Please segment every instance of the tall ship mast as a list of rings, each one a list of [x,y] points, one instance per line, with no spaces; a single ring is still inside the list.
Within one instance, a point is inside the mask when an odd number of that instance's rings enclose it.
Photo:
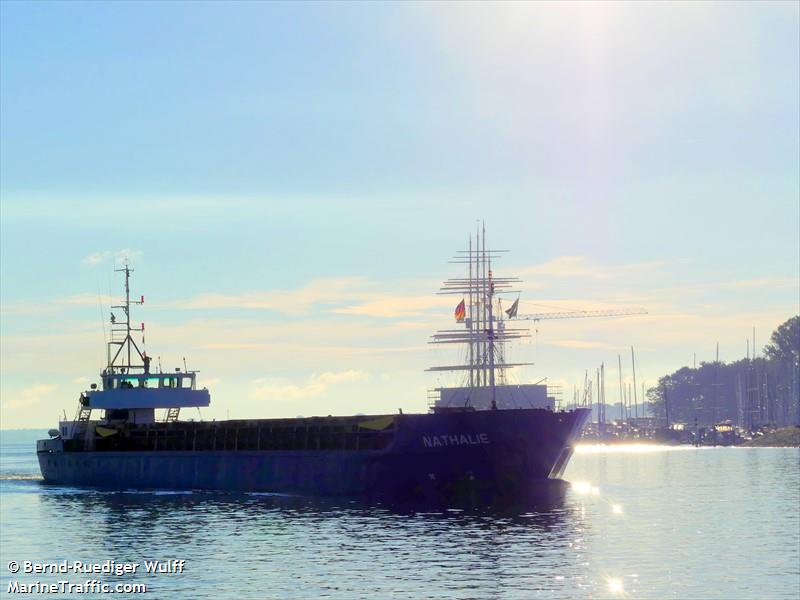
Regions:
[[[547,394],[547,386],[534,384],[512,385],[508,384],[507,371],[512,368],[533,365],[527,362],[506,362],[507,344],[530,336],[529,329],[509,320],[517,315],[519,292],[518,287],[522,280],[516,277],[502,277],[494,274],[493,265],[507,251],[487,249],[486,244],[485,226],[481,225],[470,239],[468,249],[458,252],[450,262],[467,266],[467,277],[446,279],[438,293],[462,298],[455,308],[454,317],[460,328],[441,330],[434,334],[431,343],[439,345],[453,344],[462,346],[466,352],[465,360],[459,364],[430,367],[429,372],[461,372],[465,375],[460,386],[435,388],[437,395],[433,407],[434,412],[464,407],[482,411],[493,408],[546,408],[554,405],[554,399]],[[501,295],[516,295],[516,298],[507,310],[502,309]]]

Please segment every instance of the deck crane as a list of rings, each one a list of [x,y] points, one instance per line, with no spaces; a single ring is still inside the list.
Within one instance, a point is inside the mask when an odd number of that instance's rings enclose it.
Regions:
[[[611,317],[649,314],[646,310],[639,308],[622,309],[588,310],[543,313],[525,314],[517,314],[517,309],[519,300],[517,300],[510,309],[504,311],[509,320],[527,320],[537,322],[544,320],[559,319],[600,317]],[[592,386],[588,383],[588,370],[585,375],[583,406],[591,406],[592,402]],[[504,327],[503,320],[500,321],[500,330],[502,331]],[[577,387],[576,389],[576,401],[577,399]],[[601,379],[598,374],[598,381]]]
[[[524,315],[516,315],[509,318],[520,320],[530,320],[536,322],[544,320],[557,319],[603,317],[626,316],[648,314],[646,310],[640,309],[613,309],[611,310],[592,310],[544,313],[539,313]]]

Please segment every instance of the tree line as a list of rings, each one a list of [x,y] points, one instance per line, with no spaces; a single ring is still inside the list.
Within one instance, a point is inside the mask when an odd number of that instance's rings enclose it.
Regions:
[[[800,423],[800,391],[797,386],[800,379],[800,316],[794,316],[778,327],[772,334],[761,355],[754,358],[745,358],[732,362],[703,362],[696,368],[684,367],[659,379],[658,384],[647,391],[647,407],[650,414],[673,422],[682,422],[692,425],[706,426],[728,420],[744,428],[751,430],[766,426],[779,427]]]

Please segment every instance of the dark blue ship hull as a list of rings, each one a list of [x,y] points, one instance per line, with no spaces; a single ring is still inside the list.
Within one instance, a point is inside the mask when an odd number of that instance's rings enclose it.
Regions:
[[[510,500],[530,493],[539,482],[561,477],[573,450],[573,445],[590,413],[585,408],[562,413],[538,409],[522,409],[401,415],[395,417],[390,440],[382,449],[354,450],[236,450],[72,451],[59,439],[40,442],[38,456],[45,483],[123,489],[138,488],[197,489],[268,492],[322,496],[355,496],[396,501],[442,501],[463,497],[484,501]]]

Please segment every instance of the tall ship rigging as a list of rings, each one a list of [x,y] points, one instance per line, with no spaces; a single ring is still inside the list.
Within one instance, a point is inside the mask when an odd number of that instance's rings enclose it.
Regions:
[[[506,370],[533,364],[507,362],[507,344],[530,336],[528,329],[511,320],[518,315],[519,292],[512,288],[523,282],[517,277],[498,277],[493,274],[492,263],[505,252],[486,248],[484,231],[480,229],[470,241],[468,249],[458,253],[450,262],[467,265],[467,277],[447,279],[439,290],[439,294],[461,297],[461,301],[456,305],[454,316],[459,328],[440,330],[433,336],[432,343],[439,345],[457,344],[465,349],[465,360],[458,364],[432,367],[426,370],[434,372],[462,372],[464,375],[461,386],[436,388],[433,407],[435,411],[464,408],[477,410],[500,409],[553,408],[556,399],[548,396],[547,385],[533,384],[510,385]],[[500,295],[518,294],[508,309],[503,310]]]
[[[353,496],[392,501],[512,501],[532,495],[538,488],[561,477],[590,411],[585,408],[559,412],[543,384],[511,385],[507,380],[507,370],[525,364],[506,361],[507,345],[530,334],[514,320],[519,298],[503,311],[499,295],[513,292],[520,279],[494,276],[492,264],[500,253],[486,248],[484,232],[480,229],[453,261],[466,266],[466,277],[446,280],[439,293],[456,296],[455,328],[439,331],[431,339],[434,344],[458,344],[466,351],[462,364],[431,367],[428,371],[461,373],[461,386],[435,388],[436,395],[427,413],[210,421],[181,419],[181,410],[208,407],[211,400],[208,389],[197,389],[197,372],[180,367],[170,370],[155,369],[149,356],[137,345],[133,335],[145,328],[132,326],[131,310],[145,300],[130,300],[131,267],[120,268],[125,280],[125,298],[112,312],[107,364],[100,374],[100,383],[81,393],[75,418],[62,420],[47,439],[37,441],[37,453],[44,481],[51,484],[121,488],[207,489],[270,492],[322,496]]]

